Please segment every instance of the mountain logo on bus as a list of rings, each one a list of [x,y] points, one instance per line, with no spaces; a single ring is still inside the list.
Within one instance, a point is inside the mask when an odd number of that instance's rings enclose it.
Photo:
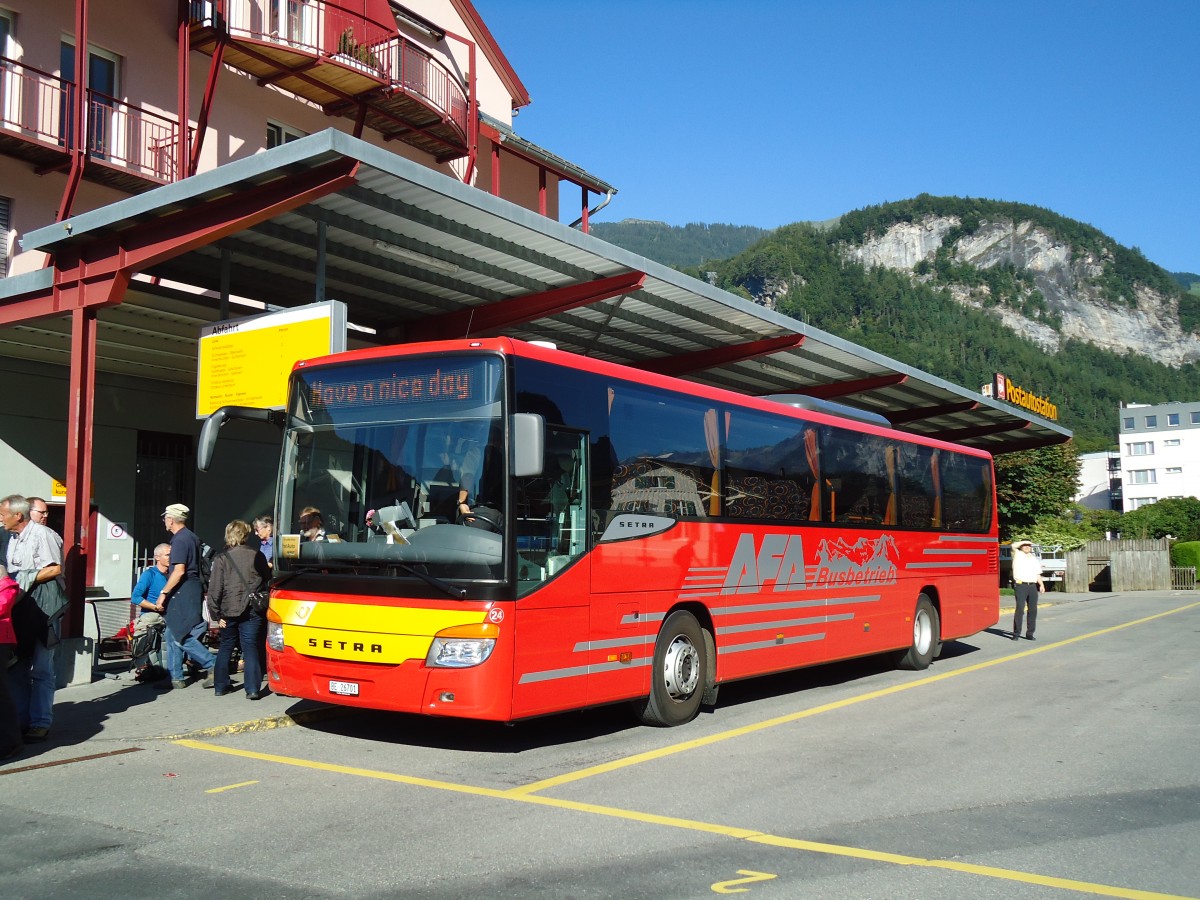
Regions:
[[[899,553],[894,540],[889,533],[874,539],[863,537],[851,544],[842,539],[823,539],[818,546],[815,586],[826,587],[835,586],[892,584],[896,582],[899,562]]]

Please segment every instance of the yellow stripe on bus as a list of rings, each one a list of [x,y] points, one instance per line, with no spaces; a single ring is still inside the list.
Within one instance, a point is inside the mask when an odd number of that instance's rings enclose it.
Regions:
[[[433,635],[447,628],[484,622],[487,614],[480,610],[448,610],[301,600],[273,597],[271,601],[272,611],[284,624],[284,644],[305,656],[396,665],[411,659],[423,659],[427,655]]]
[[[272,609],[285,625],[296,624],[310,627],[370,633],[431,636],[448,627],[485,622],[487,613],[481,610],[433,609],[336,602],[304,601],[275,596],[271,601]]]

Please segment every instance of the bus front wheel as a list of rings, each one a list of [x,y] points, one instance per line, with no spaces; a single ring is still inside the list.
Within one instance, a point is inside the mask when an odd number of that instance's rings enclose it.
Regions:
[[[912,643],[908,649],[897,654],[897,664],[899,668],[910,670],[922,670],[927,668],[940,651],[941,647],[940,632],[940,621],[936,608],[928,595],[922,593],[918,599],[913,618]]]
[[[648,725],[669,727],[683,724],[692,720],[697,714],[707,685],[708,653],[702,629],[694,616],[685,610],[677,610],[666,619],[657,637],[652,664],[650,696],[634,704],[639,720]]]

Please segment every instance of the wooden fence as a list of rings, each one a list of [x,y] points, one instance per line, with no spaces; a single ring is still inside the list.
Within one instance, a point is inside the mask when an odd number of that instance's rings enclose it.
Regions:
[[[1067,554],[1067,563],[1063,590],[1075,593],[1096,591],[1172,590],[1173,578],[1169,555],[1169,542],[1164,539],[1148,540],[1093,541]]]

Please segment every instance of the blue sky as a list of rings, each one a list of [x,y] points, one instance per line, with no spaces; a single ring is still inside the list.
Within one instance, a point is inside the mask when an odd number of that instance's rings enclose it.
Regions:
[[[1171,271],[1200,272],[1200,65],[1200,0],[955,2],[859,0],[645,0],[475,0],[477,8],[534,99],[514,121],[517,132],[616,186],[620,192],[600,219],[645,218],[676,224],[705,221],[771,227],[803,220],[824,220],[863,206],[930,193],[1030,203],[1093,225]]]

